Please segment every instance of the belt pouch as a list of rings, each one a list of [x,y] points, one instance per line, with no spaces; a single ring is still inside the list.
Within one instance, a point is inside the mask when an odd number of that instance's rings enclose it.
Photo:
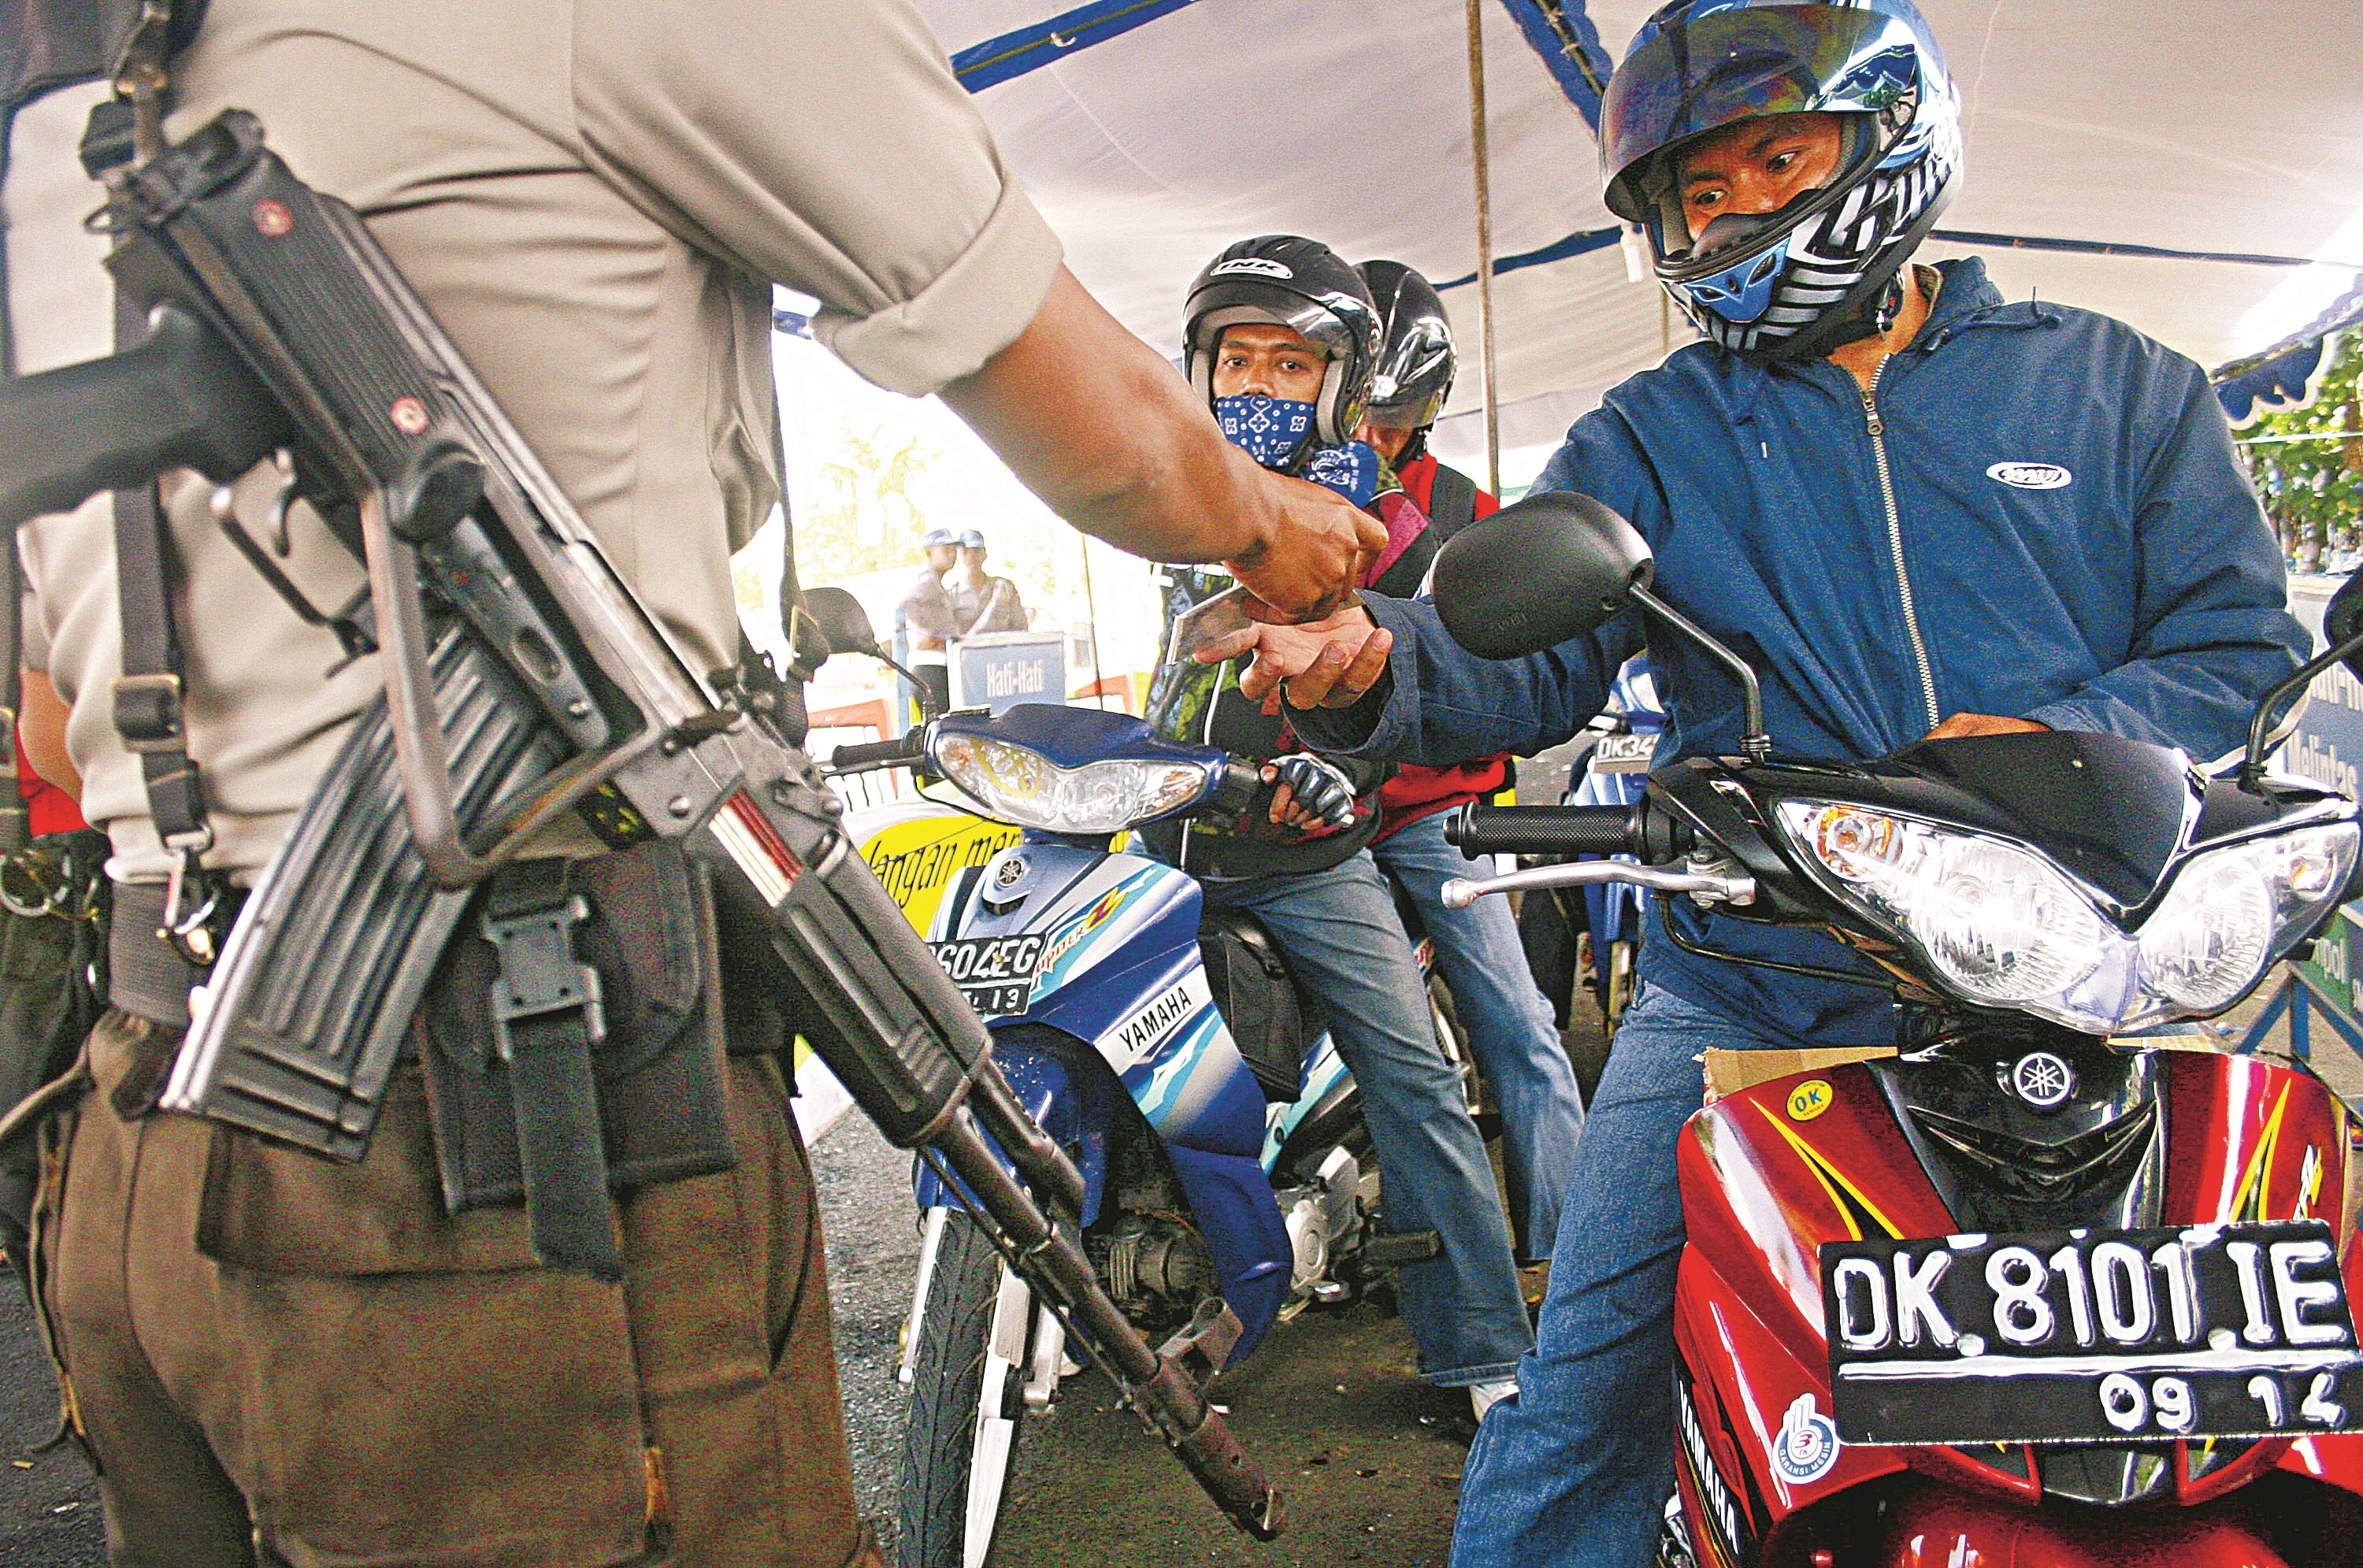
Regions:
[[[417,1027],[444,1199],[450,1212],[527,1201],[537,1251],[546,1262],[606,1275],[616,1264],[607,1192],[723,1170],[737,1163],[724,1105],[724,1012],[711,891],[704,871],[669,843],[649,843],[601,857],[518,863],[497,873],[430,984]]]
[[[103,1006],[107,882],[103,872],[109,847],[104,834],[88,829],[38,838],[0,860],[0,1116],[71,1069]],[[32,1140],[25,1137],[0,1152],[0,1240],[13,1242],[25,1228],[31,1203],[36,1163]]]

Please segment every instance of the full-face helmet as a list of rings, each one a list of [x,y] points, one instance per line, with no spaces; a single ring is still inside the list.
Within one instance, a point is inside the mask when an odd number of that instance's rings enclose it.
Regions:
[[[1413,431],[1402,453],[1403,461],[1416,458],[1425,447],[1426,433],[1443,411],[1456,373],[1456,354],[1449,320],[1438,293],[1422,274],[1397,261],[1380,259],[1364,262],[1359,268],[1377,307],[1381,324],[1382,345],[1372,380],[1366,422],[1381,427]]]
[[[1186,303],[1184,339],[1189,379],[1212,406],[1214,361],[1223,328],[1251,322],[1276,325],[1294,330],[1326,356],[1327,363],[1307,444],[1333,445],[1351,440],[1361,423],[1381,341],[1377,310],[1359,272],[1325,245],[1312,239],[1285,235],[1253,237],[1232,245],[1208,264],[1191,286]]]
[[[1765,359],[1808,357],[1880,329],[1892,317],[1894,276],[1945,208],[1958,182],[1962,154],[1958,95],[1932,32],[1911,1],[1674,0],[1647,22],[1605,91],[1600,131],[1607,206],[1647,233],[1659,278],[1703,335],[1735,352]],[[1840,116],[1840,161],[1829,181],[1769,214],[1717,215],[1693,240],[1686,224],[1679,173],[1683,148],[1703,135],[1742,120],[1813,111]]]

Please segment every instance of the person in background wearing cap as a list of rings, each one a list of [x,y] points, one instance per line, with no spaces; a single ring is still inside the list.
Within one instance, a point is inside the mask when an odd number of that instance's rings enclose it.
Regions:
[[[896,608],[896,631],[903,660],[920,679],[930,712],[942,712],[949,707],[949,643],[959,632],[953,604],[942,580],[960,560],[959,537],[949,529],[929,530],[920,540],[926,564],[915,572]]]
[[[959,536],[959,562],[943,584],[952,608],[959,638],[993,633],[1027,630],[1031,621],[1015,583],[1005,578],[986,575],[984,566],[988,547],[981,531],[969,528]]]
[[[1510,783],[1510,756],[1495,753],[1443,767],[1405,764],[1380,788],[1381,829],[1370,846],[1374,860],[1411,898],[1454,1000],[1455,1011],[1502,1115],[1504,1176],[1517,1260],[1536,1265],[1550,1258],[1584,1114],[1581,1094],[1549,1003],[1537,988],[1507,900],[1488,899],[1459,911],[1444,906],[1443,883],[1471,873],[1470,862],[1444,837],[1448,813]],[[1422,275],[1398,261],[1372,259],[1358,267],[1379,310],[1384,337],[1359,438],[1378,451],[1427,519],[1426,529],[1370,587],[1393,597],[1413,598],[1442,544],[1471,521],[1498,510],[1498,500],[1427,452],[1428,432],[1448,396],[1457,363],[1450,326],[1438,294]],[[1531,1272],[1525,1286],[1530,1299],[1540,1299],[1541,1277]]]

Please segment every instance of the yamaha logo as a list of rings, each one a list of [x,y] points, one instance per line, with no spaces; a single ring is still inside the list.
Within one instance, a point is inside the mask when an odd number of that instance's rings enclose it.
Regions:
[[[1233,259],[1213,267],[1208,273],[1209,278],[1246,274],[1292,281],[1293,271],[1286,264],[1269,259],[1250,256]]]
[[[2070,1065],[2063,1057],[2047,1051],[2036,1051],[2022,1056],[2012,1068],[2009,1082],[2014,1092],[2025,1103],[2037,1110],[2051,1110],[2064,1103],[2076,1090],[2076,1076]]]
[[[994,873],[995,887],[1002,891],[1013,888],[1026,877],[1029,866],[1023,856],[1010,856],[1002,860]]]
[[[1992,464],[1985,470],[1988,477],[2004,485],[2025,490],[2053,490],[2068,487],[2072,481],[2072,472],[2066,468],[2047,463],[2003,461]]]

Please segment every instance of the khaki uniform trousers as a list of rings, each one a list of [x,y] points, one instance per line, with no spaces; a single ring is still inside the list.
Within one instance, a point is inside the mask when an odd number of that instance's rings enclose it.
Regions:
[[[620,1286],[533,1265],[520,1210],[444,1214],[420,1075],[407,1063],[397,1073],[367,1159],[343,1166],[194,1118],[147,1111],[179,1033],[110,1011],[88,1042],[94,1091],[49,1133],[36,1244],[44,1319],[72,1425],[99,1472],[113,1562],[119,1565],[286,1564],[305,1568],[440,1565],[779,1564],[828,1568],[880,1562],[852,1500],[815,1198],[776,1060],[731,1058],[727,1109],[740,1163],[731,1171],[645,1187],[617,1202],[625,1278]]]

